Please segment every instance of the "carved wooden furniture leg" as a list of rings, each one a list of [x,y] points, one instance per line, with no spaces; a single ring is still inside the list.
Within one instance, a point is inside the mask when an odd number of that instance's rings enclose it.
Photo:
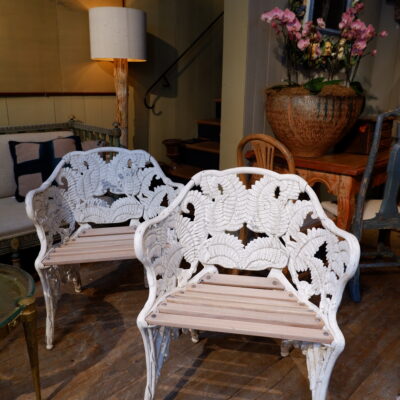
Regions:
[[[20,253],[19,252],[20,242],[18,238],[13,238],[12,240],[11,238],[10,246],[12,250],[11,261],[13,266],[17,267],[21,267]]]
[[[36,396],[36,400],[41,400],[40,381],[39,369],[38,348],[38,343],[37,338],[36,327],[37,313],[35,305],[35,297],[31,297],[20,300],[19,304],[25,306],[25,308],[21,315],[21,320],[23,324],[25,336],[31,369],[35,391]]]
[[[339,189],[337,195],[338,208],[338,212],[337,225],[341,228],[345,230],[349,231],[351,227],[352,219],[354,215],[356,199],[356,194],[358,190],[359,186],[358,182],[353,178],[349,176],[340,176],[339,185]]]

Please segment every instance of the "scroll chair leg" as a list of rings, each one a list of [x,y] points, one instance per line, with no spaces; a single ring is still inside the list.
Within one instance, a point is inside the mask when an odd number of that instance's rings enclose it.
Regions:
[[[312,400],[326,400],[327,396],[327,391],[332,371],[336,361],[343,349],[343,346],[330,347],[319,344],[307,344],[303,346],[303,353],[306,357],[309,381],[312,394]]]
[[[190,329],[189,331],[191,335],[191,339],[193,343],[198,343],[200,339],[199,338],[199,332],[198,330]]]
[[[348,286],[351,298],[354,302],[359,302],[361,301],[360,282],[360,268],[358,268],[355,274],[351,280],[349,281]]]
[[[46,268],[38,268],[38,272],[42,285],[46,308],[46,348],[50,350],[53,348],[54,334],[54,327],[55,315],[57,304],[61,294],[60,288],[61,286],[61,281],[59,272],[57,266]]]
[[[144,398],[144,400],[153,400],[155,396],[156,384],[162,368],[163,364],[169,353],[169,347],[171,335],[174,331],[166,327],[156,327],[150,328],[138,326],[142,336],[145,350],[147,373],[147,380]]]
[[[291,349],[292,351],[293,346],[293,342],[290,340],[283,339],[281,343],[281,347],[280,354],[281,352],[281,357],[285,357],[289,356]]]
[[[144,344],[146,361],[147,375],[147,379],[145,391],[144,400],[153,400],[155,395],[156,381],[156,366],[155,345],[152,330],[153,328],[139,328],[142,335],[143,340]]]

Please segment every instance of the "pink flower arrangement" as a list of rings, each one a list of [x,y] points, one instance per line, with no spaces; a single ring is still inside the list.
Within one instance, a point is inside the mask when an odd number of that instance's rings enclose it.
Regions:
[[[298,72],[307,70],[322,71],[328,73],[328,78],[332,80],[335,75],[344,70],[347,85],[351,85],[354,81],[361,59],[368,55],[377,55],[376,49],[369,51],[368,46],[371,40],[378,36],[383,38],[388,36],[387,31],[383,31],[378,34],[372,24],[368,25],[357,16],[365,8],[362,2],[355,0],[352,7],[343,13],[339,25],[339,36],[329,36],[322,31],[326,28],[326,23],[322,18],[318,18],[315,24],[310,21],[302,24],[294,12],[287,8],[283,10],[277,7],[261,15],[261,20],[270,24],[283,43],[288,74],[288,85],[297,85]]]

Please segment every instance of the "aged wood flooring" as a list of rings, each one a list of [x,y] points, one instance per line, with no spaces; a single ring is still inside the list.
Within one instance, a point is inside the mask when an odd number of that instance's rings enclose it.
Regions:
[[[146,373],[142,339],[136,327],[136,316],[146,299],[147,291],[143,285],[143,269],[139,262],[124,262],[83,265],[82,279],[87,288],[80,294],[74,294],[67,286],[60,301],[56,321],[56,338],[54,350],[48,351],[44,345],[44,331],[45,311],[39,283],[37,292],[39,313],[38,330],[40,345],[39,352],[43,399],[52,400],[142,400]],[[170,356],[163,369],[158,388],[156,400],[310,400],[304,356],[296,349],[289,357],[282,359],[279,355],[279,340],[210,333],[202,333],[202,340],[194,345],[187,335],[172,343]],[[400,270],[379,270],[362,271],[363,299],[360,304],[352,303],[346,293],[339,312],[339,322],[348,343],[337,363],[331,379],[329,400],[395,400],[400,390]],[[0,343],[0,400],[21,400],[34,399],[22,327],[18,327],[11,335]]]

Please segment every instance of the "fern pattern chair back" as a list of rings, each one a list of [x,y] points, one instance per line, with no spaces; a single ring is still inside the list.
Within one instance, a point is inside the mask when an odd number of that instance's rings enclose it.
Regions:
[[[135,237],[135,250],[138,257],[145,265],[150,287],[149,299],[138,318],[138,324],[144,338],[146,349],[151,349],[152,341],[166,343],[169,331],[165,329],[158,330],[149,323],[148,315],[157,315],[156,307],[177,290],[187,285],[201,281],[207,273],[217,273],[216,266],[250,271],[271,270],[269,276],[277,279],[300,303],[304,304],[322,320],[332,339],[332,345],[324,347],[305,344],[309,368],[314,372],[310,376],[311,385],[318,394],[313,398],[320,399],[325,389],[316,388],[322,374],[329,372],[344,346],[344,339],[337,325],[336,314],[346,283],[355,272],[359,256],[359,244],[353,235],[339,229],[325,214],[315,193],[302,178],[294,175],[282,175],[260,168],[243,167],[222,171],[204,171],[194,176],[171,205],[153,220],[145,222],[139,227]],[[161,367],[157,362],[156,373],[149,369],[148,376],[147,399],[152,399],[156,377]],[[320,221],[322,227],[309,229],[305,232],[302,228],[307,217]],[[248,189],[243,183],[243,175],[257,175],[262,177]],[[254,232],[253,239],[244,244],[239,233],[244,227],[249,231],[247,238]],[[287,265],[292,282],[288,281],[281,271]],[[162,359],[155,346],[153,352],[154,360]]]
[[[155,159],[149,154],[142,150],[129,151],[124,149],[110,148],[85,152],[72,152],[63,157],[62,163],[58,166],[55,179],[78,222],[107,223],[118,223],[133,219],[137,225],[142,221],[156,216],[164,206],[168,204],[165,189],[168,197],[173,198],[178,185],[166,178]]]

